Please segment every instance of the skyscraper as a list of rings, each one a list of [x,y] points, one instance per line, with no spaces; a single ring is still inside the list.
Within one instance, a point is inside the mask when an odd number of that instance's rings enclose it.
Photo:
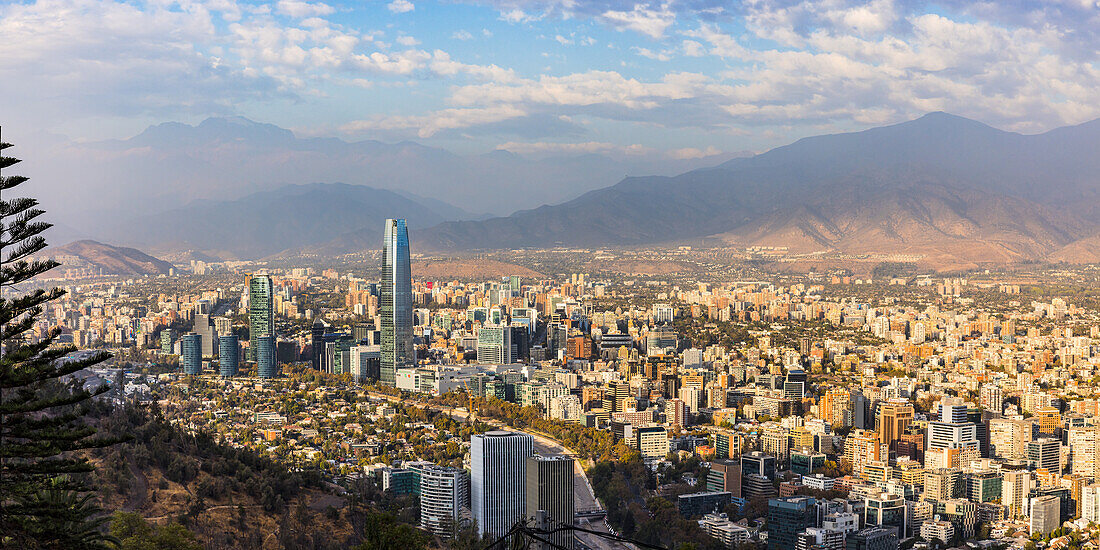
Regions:
[[[404,219],[386,219],[382,256],[382,284],[381,295],[382,355],[380,371],[381,384],[392,386],[396,385],[396,370],[415,365],[415,352],[412,333],[412,300],[410,254],[406,223]]]
[[[533,437],[523,433],[497,430],[471,436],[471,511],[482,536],[500,537],[525,515],[526,508],[527,458],[532,455]]]
[[[319,316],[313,324],[311,328],[311,365],[314,370],[322,370],[322,357],[324,353],[324,336],[326,332],[326,327],[324,322]]]
[[[270,342],[274,344],[274,315],[273,311],[274,299],[273,281],[269,275],[252,275],[249,280],[249,306],[250,344],[248,352],[249,360],[258,361],[260,347],[259,338],[263,336],[271,337]],[[270,354],[274,356],[274,349]]]
[[[216,336],[213,323],[209,314],[203,313],[197,313],[194,315],[193,332],[201,336],[201,351],[202,357],[214,357],[216,348]]]
[[[233,334],[219,336],[218,345],[219,372],[221,376],[237,376],[239,369],[239,346],[238,337]]]
[[[190,375],[197,375],[201,373],[202,357],[202,352],[201,339],[200,335],[193,333],[186,333],[181,338],[181,365],[184,373]]]
[[[256,339],[257,343],[257,348],[256,359],[258,376],[261,378],[273,378],[278,375],[275,351],[275,339],[271,336],[261,336]]]
[[[563,456],[532,456],[527,458],[526,489],[526,518],[531,519],[536,518],[539,511],[543,511],[552,529],[559,523],[572,524],[574,517],[574,459]],[[569,531],[559,531],[548,536],[548,540],[559,548],[573,548],[573,533]]]

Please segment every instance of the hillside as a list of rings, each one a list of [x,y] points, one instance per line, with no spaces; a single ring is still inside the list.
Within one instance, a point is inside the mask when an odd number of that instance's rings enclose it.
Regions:
[[[1086,152],[1100,147],[1100,120],[1036,135],[1014,134],[945,113],[934,113],[909,122],[860,132],[813,137],[749,158],[734,159],[715,168],[692,171],[675,177],[631,178],[564,203],[482,221],[449,222],[414,233],[413,239],[422,250],[486,249],[523,247],[635,245],[678,242],[710,236],[733,246],[763,245],[788,247],[795,252],[833,251],[847,253],[913,254],[932,266],[961,266],[1040,259],[1096,231],[1100,199],[1100,158]]]
[[[88,270],[98,274],[119,275],[146,275],[167,274],[173,265],[134,248],[118,247],[91,240],[82,240],[47,249],[46,255],[61,262],[61,269]]]
[[[368,525],[383,515],[362,503],[393,499],[373,488],[358,504],[338,495],[312,471],[296,473],[253,452],[226,447],[204,434],[189,435],[164,421],[155,411],[131,407],[110,412],[100,410],[98,424],[101,436],[133,436],[131,441],[91,452],[96,468],[94,480],[100,502],[105,511],[132,513],[154,527],[179,522],[206,548],[275,549],[340,549],[352,547],[371,535]],[[388,520],[400,519],[404,524],[417,521],[412,516]]]

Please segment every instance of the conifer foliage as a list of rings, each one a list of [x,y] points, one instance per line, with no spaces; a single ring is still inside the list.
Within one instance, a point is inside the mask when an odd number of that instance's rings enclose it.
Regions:
[[[20,160],[2,155],[12,145],[0,142],[0,548],[100,548],[114,545],[114,541],[101,533],[105,519],[91,500],[82,475],[93,468],[77,451],[106,445],[112,442],[94,438],[95,430],[84,422],[82,405],[101,391],[89,392],[78,385],[64,382],[66,376],[110,358],[105,352],[74,358],[75,347],[58,344],[59,327],[36,333],[44,307],[64,294],[64,290],[35,288],[33,278],[57,266],[57,262],[33,257],[47,246],[42,233],[51,226],[39,219],[43,212],[34,198],[16,196],[15,188],[29,179],[4,173]]]

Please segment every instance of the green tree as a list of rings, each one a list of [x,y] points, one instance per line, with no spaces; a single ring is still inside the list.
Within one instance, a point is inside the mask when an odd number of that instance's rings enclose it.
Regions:
[[[156,527],[149,524],[144,518],[137,514],[124,512],[116,512],[111,521],[111,534],[121,540],[121,550],[201,550],[202,546],[198,541],[194,534],[181,524],[173,522],[163,526]]]
[[[80,405],[91,398],[94,393],[60,382],[60,378],[108,359],[106,352],[78,358],[65,358],[76,348],[54,344],[61,330],[56,327],[37,340],[29,334],[46,304],[63,296],[63,289],[21,291],[17,286],[59,265],[56,261],[32,258],[47,246],[41,233],[51,226],[37,219],[43,214],[36,199],[25,197],[0,199],[0,545],[17,547],[72,548],[104,547],[107,543],[96,532],[85,529],[100,512],[90,501],[79,497],[89,489],[81,475],[93,469],[86,459],[73,455],[75,451],[108,445],[110,441],[93,439],[94,430],[85,423]],[[28,180],[23,176],[0,175],[0,195],[11,197],[14,188]],[[0,156],[0,171],[19,162],[16,158]],[[12,146],[0,143],[0,152]],[[109,390],[106,385],[94,394]]]

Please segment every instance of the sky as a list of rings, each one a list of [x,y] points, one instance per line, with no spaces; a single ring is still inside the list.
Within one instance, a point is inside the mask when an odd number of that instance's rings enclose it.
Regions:
[[[385,0],[373,2],[283,0],[246,2],[231,0],[41,0],[0,4],[0,118],[6,141],[25,133],[50,133],[82,142],[133,136],[149,125],[167,121],[198,122],[210,116],[243,116],[294,130],[296,135],[419,142],[469,154],[502,149],[524,154],[586,153],[651,154],[680,159],[744,150],[761,151],[805,136],[884,125],[943,110],[1008,130],[1032,133],[1100,118],[1100,4],[1097,0],[966,2],[748,0],[740,3],[691,0],[661,2],[545,0],[465,1]]]

